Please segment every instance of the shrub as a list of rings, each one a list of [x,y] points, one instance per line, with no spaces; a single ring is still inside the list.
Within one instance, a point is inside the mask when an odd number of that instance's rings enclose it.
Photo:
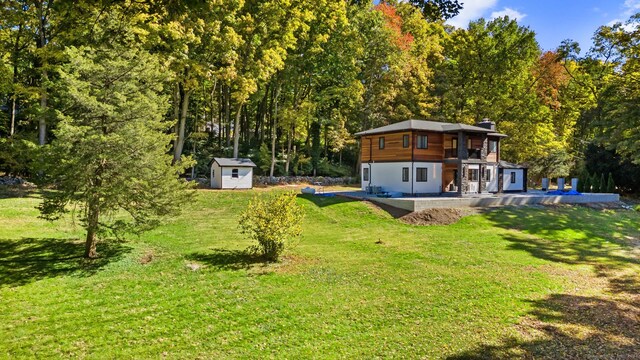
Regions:
[[[300,236],[301,232],[301,228],[300,223],[303,217],[302,207],[296,203],[296,196],[294,192],[290,192],[262,198],[254,197],[240,217],[239,223],[242,233],[247,234],[253,239],[257,241],[257,245],[249,247],[248,251],[254,254],[261,256],[270,261],[277,261],[284,250],[286,245],[290,243]]]

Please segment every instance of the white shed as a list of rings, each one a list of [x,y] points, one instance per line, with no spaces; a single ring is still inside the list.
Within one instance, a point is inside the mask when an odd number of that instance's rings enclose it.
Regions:
[[[500,176],[502,179],[502,192],[527,192],[527,176],[528,170],[526,166],[511,163],[504,161],[499,161],[499,168]]]
[[[253,168],[257,166],[249,159],[243,158],[214,158],[211,162],[210,175],[210,179],[211,188],[222,189],[252,189]]]

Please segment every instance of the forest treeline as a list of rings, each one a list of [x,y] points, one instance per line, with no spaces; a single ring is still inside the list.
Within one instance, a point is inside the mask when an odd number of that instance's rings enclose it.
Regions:
[[[43,148],[55,138],[57,127],[65,116],[113,111],[114,96],[128,97],[125,87],[112,95],[108,90],[110,79],[93,79],[107,86],[99,97],[82,97],[82,87],[69,87],[73,65],[88,53],[101,68],[118,59],[119,70],[127,60],[140,76],[134,89],[149,90],[140,67],[154,67],[162,73],[161,87],[154,76],[153,88],[167,105],[163,110],[174,162],[195,159],[192,175],[204,175],[212,156],[252,157],[263,174],[334,175],[354,174],[357,168],[358,143],[352,134],[362,130],[412,118],[471,124],[489,117],[508,136],[501,147],[504,160],[529,164],[533,178],[575,175],[583,171],[603,173],[612,172],[617,185],[627,192],[640,190],[640,72],[638,16],[633,16],[627,23],[601,27],[593,36],[593,46],[581,52],[578,44],[567,39],[554,50],[541,50],[534,31],[506,17],[472,22],[463,30],[444,24],[464,6],[455,0],[425,0],[380,2],[332,0],[210,0],[194,1],[144,0],[79,2],[67,0],[33,1],[2,0],[0,14],[0,171],[25,175],[31,174]],[[79,113],[77,105],[90,110]]]

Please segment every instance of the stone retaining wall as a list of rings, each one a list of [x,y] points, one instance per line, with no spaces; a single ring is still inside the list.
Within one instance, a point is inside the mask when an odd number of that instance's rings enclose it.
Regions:
[[[311,184],[319,182],[326,186],[333,185],[345,185],[352,184],[357,182],[357,178],[353,177],[322,177],[300,176],[278,176],[272,178],[268,176],[254,176],[253,181],[254,185],[276,185],[299,184]]]

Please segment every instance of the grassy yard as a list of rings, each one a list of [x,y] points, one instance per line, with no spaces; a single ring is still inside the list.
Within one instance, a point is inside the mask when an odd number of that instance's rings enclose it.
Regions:
[[[154,231],[124,243],[112,242],[98,244],[103,259],[89,263],[82,260],[82,231],[69,219],[53,224],[37,219],[38,195],[0,198],[0,358],[64,357],[83,358],[249,358],[537,358],[632,358],[640,347],[640,214],[632,211],[601,211],[578,207],[550,207],[504,208],[465,218],[455,225],[426,227],[406,225],[366,203],[337,198],[299,197],[306,213],[302,240],[277,264],[257,264],[241,252],[251,244],[237,229],[238,215],[252,196],[266,191],[199,191],[195,202],[180,216]]]

